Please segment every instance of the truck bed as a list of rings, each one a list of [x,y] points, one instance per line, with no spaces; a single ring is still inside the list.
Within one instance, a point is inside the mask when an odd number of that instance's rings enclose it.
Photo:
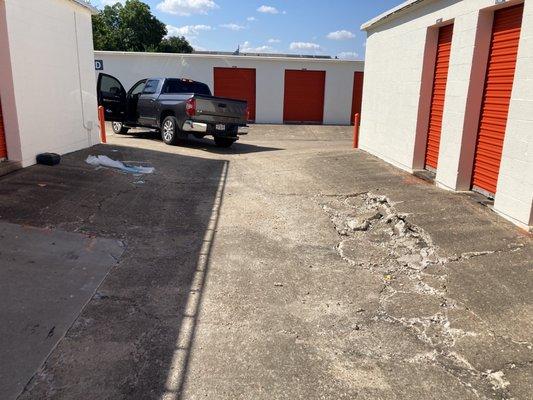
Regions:
[[[247,124],[247,105],[246,101],[237,100],[219,97],[202,95],[194,95],[196,102],[196,114],[192,119],[197,122],[210,123],[221,123],[243,125]]]

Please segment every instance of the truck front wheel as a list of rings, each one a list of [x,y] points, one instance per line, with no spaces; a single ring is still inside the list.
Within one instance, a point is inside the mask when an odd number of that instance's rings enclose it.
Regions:
[[[232,144],[237,140],[233,139],[224,137],[214,137],[214,140],[217,147],[226,148],[228,148],[232,146]]]
[[[173,116],[167,116],[163,121],[161,125],[161,133],[162,139],[166,144],[173,145],[177,143],[178,139],[178,124],[177,119]]]
[[[124,127],[124,125],[120,122],[115,122],[117,121],[113,122],[112,123],[112,129],[115,134],[127,134],[129,130],[129,128]]]

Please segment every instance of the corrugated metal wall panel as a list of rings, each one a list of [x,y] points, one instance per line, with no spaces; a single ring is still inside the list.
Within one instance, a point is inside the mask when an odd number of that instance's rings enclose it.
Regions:
[[[294,70],[285,70],[285,77],[284,106],[283,122],[302,123],[323,123],[325,83],[326,71]]]
[[[248,102],[249,116],[249,121],[255,121],[256,109],[256,70],[252,68],[234,68],[214,67],[214,92],[215,96],[244,100]]]
[[[523,13],[523,4],[495,11],[488,66],[475,154],[472,183],[473,188],[478,188],[491,193],[496,193],[497,185],[509,108],[514,79]]]
[[[450,59],[453,31],[453,24],[439,28],[439,34],[432,94],[429,125],[427,137],[425,164],[426,169],[437,169],[443,118],[444,106]]]

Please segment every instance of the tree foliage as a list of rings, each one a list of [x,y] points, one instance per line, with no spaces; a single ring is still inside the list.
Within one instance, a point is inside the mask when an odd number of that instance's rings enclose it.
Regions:
[[[193,47],[189,43],[183,36],[179,37],[171,36],[173,37],[163,38],[161,42],[158,46],[158,52],[169,53],[193,53]]]
[[[111,6],[107,6],[97,15],[93,16],[93,37],[95,50],[120,51],[151,52],[184,53],[191,53],[193,48],[184,37],[166,37],[167,33],[166,26],[152,14],[148,5],[139,0],[127,0],[125,4],[117,3]]]

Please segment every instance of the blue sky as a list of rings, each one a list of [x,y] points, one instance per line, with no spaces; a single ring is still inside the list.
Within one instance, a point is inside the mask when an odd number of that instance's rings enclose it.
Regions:
[[[269,52],[328,55],[352,59],[364,59],[365,33],[358,30],[362,23],[399,4],[402,0],[249,0],[144,0],[151,8],[153,13],[166,24],[170,34],[185,36],[197,50],[234,51],[239,44],[241,51],[256,52]],[[105,4],[113,3],[117,0],[91,0],[99,9]]]

